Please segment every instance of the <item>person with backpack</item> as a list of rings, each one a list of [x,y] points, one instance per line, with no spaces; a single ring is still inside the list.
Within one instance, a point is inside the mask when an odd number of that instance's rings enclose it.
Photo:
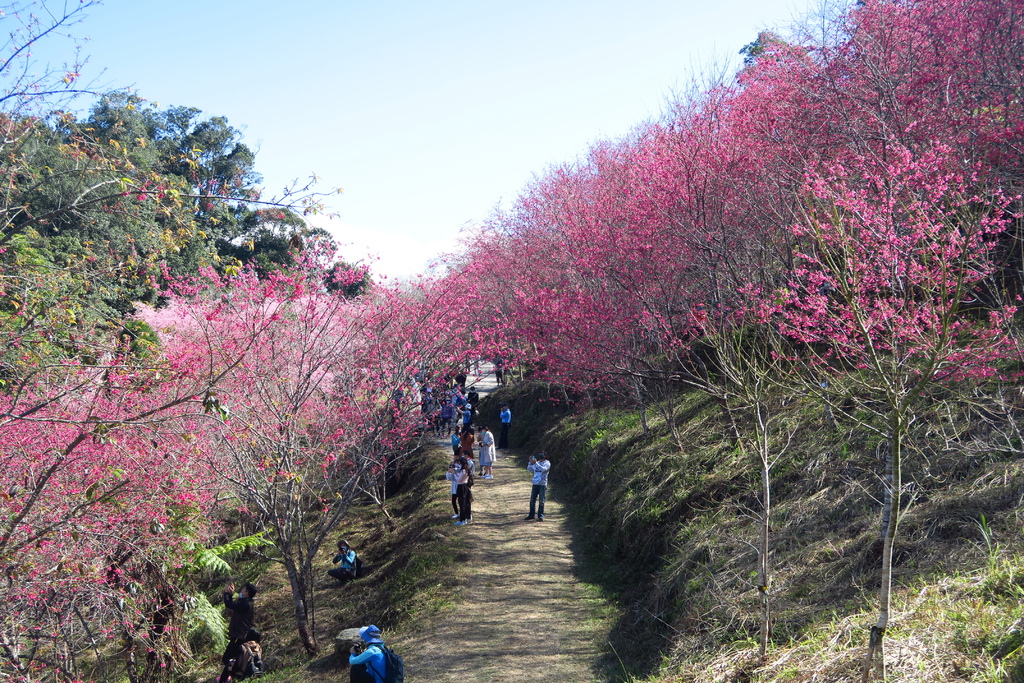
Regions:
[[[229,622],[228,633],[229,641],[222,658],[224,669],[218,679],[218,683],[227,683],[242,652],[243,646],[254,627],[254,609],[253,600],[258,592],[255,585],[251,583],[246,583],[239,593],[238,600],[234,599],[234,583],[229,583],[223,592],[224,605],[233,612]]]
[[[355,643],[350,649],[350,683],[404,683],[404,663],[401,657],[385,646],[380,629],[373,625],[362,627],[359,631],[360,638],[366,643],[365,648]]]
[[[261,644],[262,634],[255,629],[250,629],[241,646],[238,657],[234,662],[230,675],[230,680],[235,681],[260,676],[264,673]]]
[[[345,540],[339,540],[337,544],[338,549],[338,553],[331,562],[338,566],[328,570],[328,574],[339,581],[343,584],[349,581],[353,580],[359,576],[362,563],[359,559],[354,551]]]

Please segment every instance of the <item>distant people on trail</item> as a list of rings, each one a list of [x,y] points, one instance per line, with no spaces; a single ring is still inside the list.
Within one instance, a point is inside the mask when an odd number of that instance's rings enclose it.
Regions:
[[[454,456],[457,457],[461,454],[462,449],[462,445],[461,432],[457,430],[453,430],[451,435],[450,440],[453,450]]]
[[[455,414],[455,409],[451,402],[447,401],[440,407],[437,429],[437,434],[439,435],[447,433],[453,426],[453,421]]]
[[[479,393],[475,389],[471,387],[471,390],[466,394],[467,402],[471,404],[474,408],[478,405],[479,401]]]
[[[345,540],[339,540],[337,544],[338,554],[333,558],[332,563],[338,566],[328,570],[328,574],[339,581],[343,584],[358,577],[361,563],[356,554]]]
[[[467,379],[467,374],[464,372],[458,374],[455,378],[455,382],[459,389],[463,392],[465,391]]]
[[[525,520],[531,520],[535,518],[544,522],[544,513],[546,498],[546,489],[548,481],[548,475],[551,465],[544,452],[540,452],[535,457],[531,456],[527,469],[533,473],[529,512]]]
[[[480,444],[479,457],[481,478],[491,480],[493,476],[492,468],[495,457],[494,444],[494,438],[488,426],[484,425],[480,427],[478,440]]]
[[[510,425],[512,420],[512,413],[507,403],[502,403],[499,416],[501,423],[501,429],[497,444],[497,449],[505,450],[509,448],[509,443],[508,441]]]
[[[470,428],[473,422],[473,405],[467,402],[463,407],[462,412],[462,421],[463,429],[467,429]]]
[[[501,357],[494,357],[493,362],[494,370],[496,382],[498,386],[503,386],[505,382],[504,371],[504,359]]]
[[[355,643],[350,649],[350,683],[384,683],[386,672],[386,663],[380,629],[373,625],[360,628],[359,634],[364,643],[363,647]]]
[[[217,679],[218,683],[227,683],[243,651],[243,644],[250,640],[250,632],[254,630],[254,607],[253,600],[258,592],[255,585],[247,582],[239,592],[237,600],[234,596],[235,585],[230,582],[223,591],[223,599],[226,608],[232,612],[228,628],[229,641],[222,658],[224,668],[221,674]]]
[[[472,521],[472,512],[471,508],[472,496],[470,481],[472,466],[466,457],[460,457],[457,463],[455,470],[456,481],[458,485],[457,492],[459,507],[459,520],[455,522],[456,526],[466,525]]]

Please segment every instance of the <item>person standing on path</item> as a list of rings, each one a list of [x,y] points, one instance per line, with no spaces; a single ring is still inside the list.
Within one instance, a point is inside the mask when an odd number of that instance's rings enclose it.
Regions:
[[[462,432],[460,439],[461,454],[465,457],[472,458],[474,457],[473,447],[475,442],[475,437],[471,427],[465,427]]]
[[[500,413],[501,427],[497,447],[500,450],[505,450],[509,448],[508,441],[509,430],[512,419],[512,414],[507,403],[502,404]]]
[[[451,483],[451,501],[454,512],[452,519],[460,519],[458,480],[458,474],[461,469],[460,461],[459,450],[456,450],[452,461],[449,465],[446,474],[446,479]]]
[[[480,476],[484,479],[493,479],[492,465],[495,458],[494,445],[494,438],[487,425],[480,426],[479,438],[480,448],[479,456],[480,464]]]
[[[459,520],[453,523],[458,526],[465,525],[472,521],[472,512],[471,507],[472,495],[469,481],[472,466],[465,457],[460,457],[458,461],[458,467],[456,476],[458,501],[459,503]]]
[[[525,520],[532,520],[536,517],[539,521],[544,521],[544,511],[546,499],[546,490],[548,479],[548,475],[551,465],[544,452],[539,452],[536,457],[531,456],[527,469],[533,473],[530,500],[529,513]]]

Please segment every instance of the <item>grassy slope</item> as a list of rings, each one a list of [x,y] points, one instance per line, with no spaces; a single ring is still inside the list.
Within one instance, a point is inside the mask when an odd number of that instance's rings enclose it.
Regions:
[[[554,493],[570,498],[582,528],[581,547],[603,570],[605,585],[625,607],[611,641],[617,655],[638,679],[683,681],[847,681],[855,674],[877,607],[882,462],[862,429],[830,422],[818,406],[794,403],[783,417],[792,439],[773,469],[772,590],[775,629],[768,664],[756,663],[759,604],[755,584],[759,474],[757,459],[729,440],[720,406],[696,391],[677,397],[678,442],[672,439],[663,419],[649,415],[650,432],[644,436],[637,413],[600,408],[573,415],[561,410],[546,386],[521,385],[497,395],[485,409],[495,411],[497,401],[509,400],[516,416],[513,445],[544,449],[552,456]],[[1024,680],[1021,645],[1024,640],[1024,541],[1020,528],[1020,504],[1024,495],[1024,461],[996,452],[979,458],[940,449],[932,437],[922,437],[904,469],[905,481],[912,483],[896,544],[894,612],[886,642],[886,662],[893,681]]]
[[[317,636],[322,656],[309,662],[295,632],[290,590],[280,566],[251,558],[235,558],[242,576],[258,575],[262,593],[257,598],[257,625],[264,633],[264,651],[272,673],[260,679],[269,683],[290,683],[347,680],[348,671],[333,653],[333,638],[340,630],[375,623],[387,632],[404,628],[415,628],[418,619],[446,608],[458,590],[451,568],[464,550],[460,537],[439,537],[448,530],[448,497],[437,494],[444,479],[444,460],[424,451],[411,458],[401,490],[386,503],[391,521],[374,505],[353,508],[335,537],[347,539],[366,563],[365,576],[341,588],[326,575],[335,547],[323,548],[318,555],[322,579],[316,583]],[[185,680],[209,680],[216,675],[212,662]]]

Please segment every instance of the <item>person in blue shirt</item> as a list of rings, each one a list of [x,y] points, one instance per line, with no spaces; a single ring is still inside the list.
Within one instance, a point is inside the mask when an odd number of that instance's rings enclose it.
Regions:
[[[359,634],[362,640],[366,643],[365,648],[355,643],[350,649],[350,683],[359,683],[371,681],[375,683],[383,683],[386,672],[385,657],[382,648],[384,642],[381,637],[381,630],[374,625],[361,627]]]
[[[328,574],[343,583],[353,580],[357,577],[357,558],[356,554],[345,540],[339,540],[337,544],[338,550],[338,554],[333,558],[332,562],[337,566],[329,570]]]
[[[530,500],[529,513],[525,520],[531,520],[536,518],[543,522],[546,497],[546,489],[548,481],[548,475],[551,465],[544,452],[540,452],[535,457],[531,456],[527,469],[533,474]],[[539,498],[539,507],[537,504]]]
[[[497,449],[501,450],[505,450],[509,448],[509,431],[512,418],[512,413],[506,402],[501,407],[500,413],[501,429],[497,445]]]

